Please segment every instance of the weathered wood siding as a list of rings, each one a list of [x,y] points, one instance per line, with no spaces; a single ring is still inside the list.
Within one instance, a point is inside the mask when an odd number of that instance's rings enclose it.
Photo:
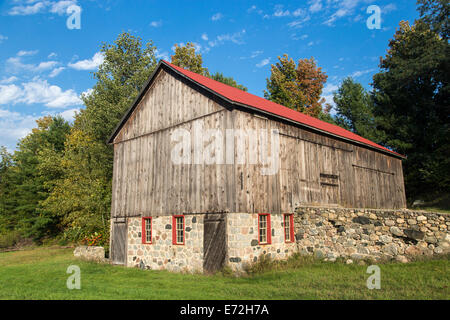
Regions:
[[[315,204],[340,205],[346,207],[391,208],[405,208],[405,198],[401,160],[372,150],[272,119],[268,119],[237,109],[232,109],[224,102],[217,102],[177,77],[161,69],[155,80],[140,103],[114,140],[114,161],[112,207],[112,217],[172,215],[178,213],[263,212],[274,213],[293,212],[295,207],[301,204]],[[174,164],[171,159],[171,151],[174,145],[170,135],[177,129],[185,129],[191,132],[197,123],[202,123],[204,129],[221,129],[224,138],[228,129],[278,129],[280,133],[280,152],[279,171],[272,175],[261,175],[262,164],[237,164],[238,150],[234,154],[235,164]],[[258,146],[252,146],[246,140],[245,160],[257,155]],[[194,145],[193,134],[190,145]],[[192,160],[195,155],[190,151]]]
[[[226,128],[231,122],[231,112],[162,70],[156,80],[130,118],[114,140],[114,160],[112,210],[112,217],[170,215],[176,213],[229,212],[228,204],[231,203],[231,189],[227,184],[226,176],[232,176],[232,167],[197,164],[189,165],[185,164],[177,165],[171,161],[171,150],[174,145],[171,141],[171,134],[177,129],[184,129],[192,132],[194,126],[201,122],[204,129],[215,128]],[[191,145],[194,145],[194,136],[191,136]],[[191,151],[191,159],[195,155]]]
[[[235,118],[235,128],[259,130],[261,128],[278,129],[280,134],[280,162],[278,174],[271,176],[264,176],[260,174],[261,165],[236,165],[236,212],[293,212],[298,205],[311,204],[324,205],[340,205],[345,207],[364,208],[402,208],[406,206],[401,160],[375,151],[342,141],[274,120],[266,119],[247,112],[237,111]],[[253,150],[247,149],[249,153],[258,153],[258,149],[253,146]]]

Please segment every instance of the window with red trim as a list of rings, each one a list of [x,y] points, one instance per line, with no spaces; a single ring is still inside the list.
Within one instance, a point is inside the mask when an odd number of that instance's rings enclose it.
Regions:
[[[152,242],[152,218],[150,217],[143,217],[142,220],[142,243],[145,244],[151,244]]]
[[[172,236],[173,244],[179,245],[183,245],[185,241],[185,220],[183,215],[175,215],[174,217],[173,215],[172,230]]]
[[[258,240],[259,244],[270,244],[271,242],[271,229],[270,214],[259,214],[258,217]]]
[[[284,214],[283,218],[283,222],[285,238],[285,242],[294,242],[295,238],[294,237],[294,231],[293,214]]]

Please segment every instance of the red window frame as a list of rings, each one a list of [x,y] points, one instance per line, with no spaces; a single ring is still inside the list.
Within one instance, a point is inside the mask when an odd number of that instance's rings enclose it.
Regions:
[[[263,245],[271,244],[271,237],[272,233],[271,226],[271,215],[267,213],[261,213],[259,214],[258,215],[258,223],[257,227],[258,229],[258,244]],[[266,216],[266,242],[261,242],[260,239],[261,239],[260,234],[260,217],[262,216]]]
[[[294,227],[293,218],[293,214],[289,213],[283,215],[283,226],[285,238],[285,242],[287,243],[291,243],[295,242],[294,233]],[[289,230],[290,240],[287,239],[286,234],[286,230],[285,225],[286,217],[290,218],[289,219]]]
[[[185,229],[185,216],[183,215],[173,215],[172,218],[172,241],[173,245],[184,245],[185,243],[186,236]],[[177,221],[176,223],[177,218],[182,218],[183,220],[183,243],[177,242]]]
[[[145,229],[147,221],[150,221],[150,226],[151,238],[152,238],[153,238],[152,223],[152,217],[142,217],[142,231],[141,236],[142,240],[142,244],[152,244],[152,239],[150,241],[151,242],[147,242],[146,235],[146,229]]]

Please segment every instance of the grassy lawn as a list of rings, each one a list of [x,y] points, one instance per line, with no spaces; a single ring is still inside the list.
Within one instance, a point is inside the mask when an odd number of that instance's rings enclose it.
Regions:
[[[38,248],[22,251],[0,253],[0,299],[170,299],[329,299],[450,299],[450,261],[446,258],[439,260],[420,261],[407,264],[392,263],[379,265],[381,269],[381,290],[369,290],[366,286],[366,280],[370,275],[365,273],[367,266],[311,261],[294,268],[287,268],[239,278],[219,274],[211,276],[196,274],[177,274],[164,271],[144,271],[137,269],[86,262],[75,259],[72,254],[73,249]],[[66,288],[67,266],[77,264],[81,270],[81,290],[70,290]]]
[[[420,204],[421,205],[412,206],[412,204],[410,204],[409,209],[414,210],[422,210],[426,211],[431,212],[445,213],[450,214],[450,195],[446,194],[439,196],[433,195],[435,196],[429,196],[429,198],[425,199],[424,203]]]

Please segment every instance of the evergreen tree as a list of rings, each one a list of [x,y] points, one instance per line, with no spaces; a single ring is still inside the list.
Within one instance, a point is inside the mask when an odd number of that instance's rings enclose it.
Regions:
[[[347,77],[343,81],[337,91],[334,93],[333,98],[335,105],[336,114],[335,119],[336,124],[359,135],[375,142],[380,143],[380,137],[376,127],[375,117],[373,113],[373,102],[370,93],[365,90],[361,84],[354,81],[351,77]]]
[[[378,120],[378,127],[384,135],[383,139],[386,145],[391,147],[397,152],[407,155],[408,159],[404,163],[404,167],[407,196],[412,197],[425,193],[448,193],[450,189],[450,141],[449,122],[450,106],[449,75],[450,58],[448,41],[444,39],[431,29],[429,25],[422,20],[418,20],[413,26],[403,20],[390,43],[387,55],[381,59],[380,72],[373,77],[375,107],[374,112]]]

